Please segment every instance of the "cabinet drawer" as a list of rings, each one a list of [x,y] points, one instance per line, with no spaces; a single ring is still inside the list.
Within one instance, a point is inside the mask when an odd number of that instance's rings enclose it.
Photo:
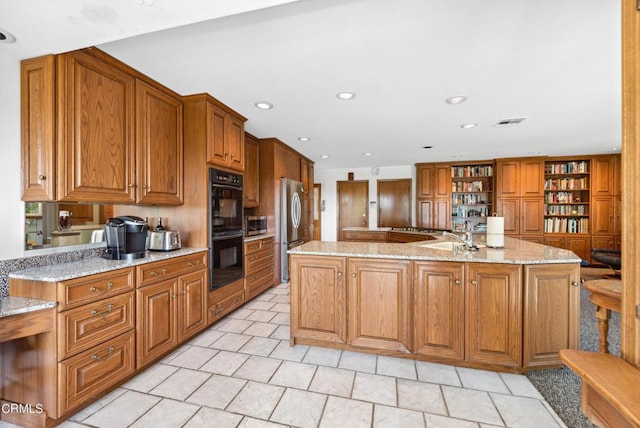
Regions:
[[[274,240],[273,236],[268,238],[258,239],[246,242],[245,243],[245,255],[248,255],[269,247],[273,249]]]
[[[255,290],[264,286],[268,284],[269,286],[273,285],[274,279],[274,272],[273,267],[268,267],[259,271],[245,277],[245,291],[250,294]],[[246,297],[249,298],[249,296]]]
[[[119,383],[134,372],[134,356],[135,336],[134,331],[130,331],[82,353],[63,361],[58,364],[58,387],[59,391],[58,414],[63,414],[73,408],[91,401],[98,395]]]
[[[387,238],[387,232],[370,232],[348,231],[344,231],[344,236],[345,240],[352,241],[358,241],[381,242],[386,242]]]
[[[100,300],[106,297],[110,297],[134,289],[134,272],[133,268],[127,268],[78,278],[58,283],[58,299],[59,301],[58,310],[63,310]]]
[[[106,299],[63,312],[58,314],[58,359],[61,360],[71,355],[94,346],[99,343],[135,328],[134,303],[134,293],[130,292],[125,294]]]
[[[227,314],[244,303],[244,289],[233,294],[209,308],[208,313],[208,323],[210,324]]]
[[[178,276],[207,266],[207,251],[166,260],[159,261],[137,266],[137,283],[138,287],[144,286],[166,279]]]
[[[245,257],[245,265],[246,273],[250,275],[255,272],[264,268],[269,267],[273,268],[274,258],[274,254],[273,247],[270,247]]]

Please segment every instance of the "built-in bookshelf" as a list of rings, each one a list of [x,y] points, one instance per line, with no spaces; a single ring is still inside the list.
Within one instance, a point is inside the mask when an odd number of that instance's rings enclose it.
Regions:
[[[452,190],[451,197],[452,230],[486,231],[486,217],[491,215],[493,211],[493,180],[494,168],[493,163],[485,163],[469,165],[453,165],[451,169]]]
[[[544,208],[544,233],[573,234],[589,234],[590,179],[589,160],[577,160],[575,161],[551,161],[545,163]]]

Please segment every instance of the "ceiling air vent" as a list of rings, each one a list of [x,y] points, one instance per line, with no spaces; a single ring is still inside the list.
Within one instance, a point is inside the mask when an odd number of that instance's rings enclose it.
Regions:
[[[527,118],[523,117],[519,117],[521,118],[511,118],[503,119],[497,122],[494,126],[499,127],[513,126],[518,125]]]

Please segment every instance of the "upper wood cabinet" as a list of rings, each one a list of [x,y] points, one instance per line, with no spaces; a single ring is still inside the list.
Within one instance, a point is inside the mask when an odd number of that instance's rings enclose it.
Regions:
[[[259,184],[260,180],[259,169],[259,158],[260,148],[258,140],[250,134],[245,133],[245,172],[243,182],[243,189],[244,207],[248,208],[259,207]]]
[[[246,119],[220,102],[209,94],[203,93],[183,97],[184,103],[192,106],[188,110],[191,116],[185,119],[186,126],[195,127],[191,132],[204,140],[201,143],[206,145],[206,159],[207,163],[227,169],[243,172],[245,168],[245,140],[244,123]]]
[[[416,164],[417,190],[417,199],[438,197],[445,198],[449,198],[451,194],[451,164]]]
[[[544,180],[544,160],[540,158],[523,158],[521,159],[500,159],[496,161],[496,195],[498,198],[503,197],[523,196],[521,197],[543,196],[544,190],[543,186]]]
[[[591,157],[591,182],[592,196],[617,195],[621,195],[621,186],[620,155],[604,155]]]
[[[23,200],[42,201],[128,203],[176,205],[182,203],[182,104],[179,96],[96,48],[91,48],[28,60],[22,63],[22,110]]]

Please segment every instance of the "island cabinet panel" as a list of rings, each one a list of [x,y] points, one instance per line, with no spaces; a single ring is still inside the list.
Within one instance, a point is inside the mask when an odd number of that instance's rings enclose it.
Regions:
[[[458,360],[464,360],[464,263],[453,263],[427,262],[414,262],[414,353],[419,354]]]
[[[378,259],[366,258],[348,258],[349,283],[348,290],[349,297],[348,308],[348,343],[353,346],[406,353],[410,353],[410,303],[411,299],[410,290],[412,275],[412,262],[403,260]]]
[[[562,363],[559,354],[560,349],[577,349],[579,340],[580,270],[576,264],[559,264],[555,265],[531,265],[525,266],[524,322],[523,341],[523,368],[538,368],[546,366],[557,366]]]
[[[468,263],[465,275],[467,281],[466,288],[466,299],[467,303],[466,312],[467,323],[466,340],[466,361],[517,368],[521,366],[522,354],[522,303],[521,280],[522,271],[520,265],[473,263]]]
[[[291,329],[292,337],[320,340],[331,343],[345,343],[347,330],[346,325],[346,284],[344,279],[346,271],[346,259],[342,257],[303,257],[291,256]]]

